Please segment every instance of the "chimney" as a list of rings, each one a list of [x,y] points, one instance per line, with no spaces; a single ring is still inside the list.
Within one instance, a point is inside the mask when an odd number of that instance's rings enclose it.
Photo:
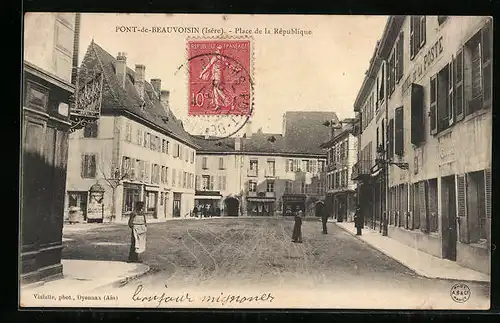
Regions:
[[[158,97],[160,96],[161,88],[161,79],[151,79],[150,82],[152,86]]]
[[[247,120],[246,126],[245,128],[245,132],[246,138],[251,138],[252,132],[252,122],[251,120]]]
[[[237,136],[236,138],[235,136],[235,149],[236,151],[240,151],[241,149],[241,138]]]
[[[116,75],[118,79],[119,83],[123,88],[125,87],[126,75],[127,68],[126,63],[126,53],[122,52],[119,52],[116,58],[116,68],[115,66],[116,71]]]
[[[286,114],[283,114],[282,121],[282,135],[285,136],[286,132]]]
[[[168,90],[160,90],[160,101],[163,106],[165,110],[165,111],[169,112],[169,94],[170,94]]]
[[[75,19],[74,34],[73,51],[72,64],[72,68],[71,83],[76,86],[76,81],[78,74],[78,69],[79,51],[80,29],[81,14],[80,13],[76,13]]]
[[[135,67],[135,81],[134,83],[137,91],[139,95],[142,99],[144,99],[145,89],[145,66],[140,64],[136,64]]]

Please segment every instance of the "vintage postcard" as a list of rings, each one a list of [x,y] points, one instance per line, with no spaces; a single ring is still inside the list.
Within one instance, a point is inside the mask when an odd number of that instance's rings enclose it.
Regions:
[[[392,16],[57,13],[25,13],[22,114],[21,225],[19,248],[19,307],[174,308],[435,309],[477,310],[490,308],[492,129],[492,18],[484,16]]]

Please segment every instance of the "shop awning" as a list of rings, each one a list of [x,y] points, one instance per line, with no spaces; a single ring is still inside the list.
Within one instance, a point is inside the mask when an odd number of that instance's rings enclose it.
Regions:
[[[202,196],[195,196],[195,200],[217,200],[221,199],[222,196],[221,195],[217,196],[210,196],[204,195]]]

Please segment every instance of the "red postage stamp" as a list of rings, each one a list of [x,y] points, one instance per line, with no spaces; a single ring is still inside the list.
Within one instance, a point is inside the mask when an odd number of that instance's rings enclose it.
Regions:
[[[188,40],[189,68],[189,109],[188,114],[192,116],[201,115],[249,115],[251,111],[252,82],[251,77],[251,47],[250,40],[218,39],[220,40]]]

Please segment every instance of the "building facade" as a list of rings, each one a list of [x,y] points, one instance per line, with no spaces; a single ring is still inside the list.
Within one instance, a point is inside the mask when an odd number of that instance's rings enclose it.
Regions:
[[[62,266],[61,262],[63,214],[68,148],[68,138],[71,126],[70,106],[75,89],[72,79],[72,68],[74,41],[78,28],[77,15],[65,13],[27,13],[24,17],[24,53],[23,76],[21,178],[20,253],[20,265],[21,283],[31,283],[50,276],[58,276],[62,274]]]
[[[82,221],[126,221],[136,201],[144,201],[146,214],[149,219],[161,221],[173,217],[184,217],[189,215],[194,205],[196,158],[196,146],[169,108],[168,98],[169,92],[161,89],[161,79],[152,79],[150,83],[145,80],[145,65],[137,65],[133,71],[127,67],[125,54],[121,53],[115,58],[92,41],[83,60],[81,70],[90,74],[103,73],[105,82],[103,86],[102,113],[99,120],[70,135],[66,202],[64,207],[67,213],[74,207],[80,209]],[[96,198],[90,190],[96,183],[105,191]]]
[[[386,225],[386,231],[389,236],[418,249],[485,273],[490,273],[491,209],[492,68],[492,20],[488,17],[429,16],[391,16],[376,50],[364,83],[355,104],[355,109],[361,113],[360,156],[355,173],[361,187],[373,198],[365,206],[373,208],[376,222]],[[380,180],[372,181],[378,172]]]
[[[337,118],[334,113],[304,112],[299,113],[289,112],[284,116],[284,128],[282,134],[264,133],[260,130],[254,133],[248,131],[242,137],[230,138],[208,138],[197,138],[197,144],[202,148],[197,152],[196,205],[200,206],[200,211],[204,208],[220,209],[220,216],[268,216],[291,215],[294,210],[302,209],[308,215],[314,215],[315,202],[324,201],[325,191],[326,153],[319,148],[321,141],[328,138],[328,131],[321,123]],[[296,137],[305,135],[302,131],[310,132],[314,142],[301,143]]]
[[[326,179],[325,183],[326,191],[326,200],[325,202],[328,213],[339,221],[353,221],[354,213],[356,209],[357,200],[356,189],[356,182],[351,179],[352,175],[352,168],[357,161],[358,139],[355,135],[357,127],[357,119],[341,121],[339,125],[331,124],[331,139],[320,146],[325,149],[327,154]]]

